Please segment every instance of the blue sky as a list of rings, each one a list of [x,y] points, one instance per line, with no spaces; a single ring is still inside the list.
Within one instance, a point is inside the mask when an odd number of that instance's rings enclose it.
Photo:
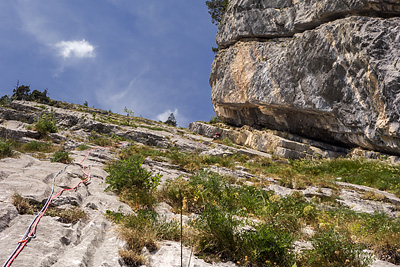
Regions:
[[[216,26],[212,24],[204,0],[21,0],[5,1],[1,0],[0,5],[0,95],[11,94],[18,81],[20,85],[30,85],[31,90],[36,89],[40,91],[47,89],[52,99],[81,104],[88,100],[89,105],[122,114],[125,106],[139,116],[155,120],[166,120],[169,114],[173,111],[180,126],[186,127],[189,122],[200,120],[208,121],[214,114],[210,98],[211,90],[208,81],[214,55],[210,48],[215,45]]]

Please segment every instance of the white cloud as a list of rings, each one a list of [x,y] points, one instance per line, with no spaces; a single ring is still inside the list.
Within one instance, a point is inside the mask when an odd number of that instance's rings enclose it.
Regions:
[[[87,41],[84,39],[80,41],[62,41],[55,44],[55,46],[59,51],[60,55],[64,57],[64,59],[73,57],[78,58],[91,58],[95,57],[95,52],[94,54],[95,47]]]

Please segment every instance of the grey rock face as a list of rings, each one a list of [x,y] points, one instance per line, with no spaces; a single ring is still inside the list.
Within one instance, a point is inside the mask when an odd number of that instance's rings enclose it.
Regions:
[[[263,127],[292,133],[333,144],[348,147],[359,147],[394,154],[400,154],[400,18],[385,18],[362,16],[352,16],[323,24],[312,30],[296,34],[291,38],[277,38],[266,42],[256,41],[238,42],[218,54],[213,63],[210,81],[212,88],[212,100],[216,113],[221,120],[237,126],[246,125]],[[385,1],[391,4],[383,10],[398,10],[398,2]],[[349,1],[356,3],[372,5],[372,1]],[[251,6],[251,1],[233,1],[233,3],[247,3]],[[233,11],[236,4],[232,4],[228,10]],[[227,13],[227,19],[231,16],[240,15]],[[243,28],[250,23],[243,21]],[[269,16],[270,21],[277,17]],[[382,6],[380,1],[373,1]],[[325,5],[330,1],[322,1]]]
[[[52,204],[58,207],[65,205],[75,205],[81,207],[86,213],[88,218],[75,224],[68,224],[59,222],[57,217],[43,217],[37,229],[36,238],[32,240],[14,262],[13,266],[125,266],[121,261],[117,250],[125,245],[114,230],[115,226],[105,218],[106,209],[127,213],[133,212],[126,204],[119,202],[115,195],[104,192],[105,187],[104,180],[107,174],[103,169],[104,161],[98,162],[98,155],[92,153],[84,163],[91,166],[90,171],[92,178],[89,184],[80,186],[77,190],[66,192],[54,200]],[[0,258],[3,263],[12,252],[34,216],[30,215],[19,215],[16,209],[11,203],[12,195],[17,193],[26,198],[43,204],[50,193],[53,176],[66,166],[64,164],[38,160],[30,156],[21,154],[19,158],[8,158],[0,160],[0,168],[2,172],[2,179],[0,179],[0,248]],[[57,177],[55,185],[55,192],[59,192],[63,188],[70,188],[74,186],[80,181],[81,167],[78,163],[71,165]],[[77,162],[83,158],[87,152],[73,152]],[[101,153],[111,156],[108,150]]]
[[[333,19],[342,18],[351,15],[390,16],[396,16],[400,15],[400,5],[398,1],[394,0],[307,0],[276,0],[268,1],[246,0],[232,0],[219,26],[219,31],[217,35],[217,44],[221,47],[226,47],[243,38],[269,38],[293,36],[296,33],[313,28]]]
[[[301,158],[337,158],[341,156],[345,156],[348,151],[344,148],[331,145],[289,134],[275,131],[261,131],[245,126],[236,129],[232,126],[231,129],[225,129],[199,122],[194,122],[189,125],[189,130],[201,134],[211,137],[216,133],[221,134],[221,138],[228,138],[237,144],[249,147],[259,152],[259,156],[268,157],[264,152],[268,153],[272,152],[274,154],[286,158],[296,159]]]

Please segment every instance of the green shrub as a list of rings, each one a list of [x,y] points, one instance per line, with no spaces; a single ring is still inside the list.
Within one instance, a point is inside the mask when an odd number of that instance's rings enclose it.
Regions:
[[[32,93],[30,93],[30,86],[21,85],[20,87],[18,83],[17,82],[17,86],[13,90],[13,94],[11,98],[13,100],[20,100],[35,101],[41,103],[47,104],[50,102],[50,98],[47,95],[48,90],[46,89],[42,92],[35,90],[34,89]]]
[[[12,144],[8,140],[4,140],[0,139],[0,159],[3,158],[7,157],[11,157],[13,155]]]
[[[210,124],[214,124],[219,123],[222,121],[216,116],[212,116],[210,120],[209,121]]]
[[[1,97],[0,100],[0,106],[9,106],[11,102],[11,98],[7,95],[5,95]]]
[[[89,149],[90,147],[89,146],[85,144],[82,144],[77,147],[77,148],[79,151],[83,151]]]
[[[209,11],[207,12],[211,15],[212,23],[217,25],[220,23],[227,8],[229,3],[229,0],[209,0],[211,1],[206,1],[206,5],[207,5]]]
[[[38,118],[37,122],[35,124],[35,129],[39,132],[43,134],[51,133],[55,133],[58,131],[58,127],[56,125],[56,121],[53,113],[47,113],[49,114],[44,114]]]
[[[224,209],[219,208],[213,205],[207,205],[206,209],[201,215],[193,224],[198,232],[197,241],[197,248],[202,253],[210,255],[219,255],[222,259],[232,260],[239,263],[244,266],[264,266],[271,267],[273,266],[292,267],[294,260],[294,256],[290,253],[293,243],[293,238],[289,232],[281,230],[269,224],[256,224],[252,223],[246,227],[244,219],[240,219],[233,214]]]
[[[215,203],[237,214],[244,214],[264,215],[264,206],[268,200],[270,193],[253,186],[234,186],[229,184],[225,178],[215,173],[207,171],[200,171],[192,176],[188,181],[180,177],[174,180],[168,180],[163,188],[162,193],[165,200],[177,210],[180,208],[182,199],[185,201],[185,212],[203,212],[207,203]]]
[[[238,255],[240,254],[241,262],[247,262],[251,264],[251,266],[285,266],[292,267],[294,263],[294,256],[291,252],[293,245],[293,237],[289,232],[283,231],[268,224],[263,224],[255,225],[253,231],[244,231],[240,237],[240,249]]]
[[[233,146],[233,142],[227,137],[225,137],[222,141],[223,144],[227,146]]]
[[[121,212],[117,212],[109,210],[106,210],[106,217],[110,220],[116,223],[122,222],[121,221],[123,217],[124,219],[124,214]]]
[[[364,252],[365,247],[355,243],[348,237],[333,230],[318,233],[316,237],[312,241],[313,249],[305,252],[299,266],[316,267],[324,266],[329,267],[345,266],[352,267],[368,267],[372,262],[372,256],[368,253]]]
[[[22,145],[21,150],[27,152],[46,152],[50,151],[51,147],[51,145],[50,143],[46,143],[40,142],[34,140]]]
[[[137,208],[142,206],[151,207],[156,200],[152,193],[159,184],[162,175],[160,174],[153,175],[152,172],[142,168],[143,158],[136,155],[129,157],[129,158],[117,161],[111,164],[106,170],[110,175],[105,179],[108,185],[107,189],[117,193],[129,204]]]
[[[69,152],[65,151],[58,151],[54,153],[51,159],[51,162],[55,162],[70,163],[72,160],[69,155]]]
[[[113,145],[113,141],[111,137],[95,134],[97,133],[92,132],[92,133],[89,137],[90,142],[94,143],[94,144],[102,147],[111,146]]]
[[[236,218],[235,218],[233,214],[225,210],[213,205],[207,205],[205,210],[193,224],[194,228],[200,233],[197,237],[197,249],[201,252],[207,254],[218,255],[222,258],[230,260],[239,260],[237,254],[241,248],[240,249],[238,231],[243,226],[243,222]]]

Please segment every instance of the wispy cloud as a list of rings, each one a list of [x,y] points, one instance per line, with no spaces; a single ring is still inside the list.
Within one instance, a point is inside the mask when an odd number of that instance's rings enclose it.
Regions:
[[[94,46],[84,39],[83,40],[77,41],[62,41],[55,44],[55,46],[58,50],[60,55],[65,59],[74,57],[75,58],[91,58],[95,57],[95,51],[94,53],[95,48]]]

